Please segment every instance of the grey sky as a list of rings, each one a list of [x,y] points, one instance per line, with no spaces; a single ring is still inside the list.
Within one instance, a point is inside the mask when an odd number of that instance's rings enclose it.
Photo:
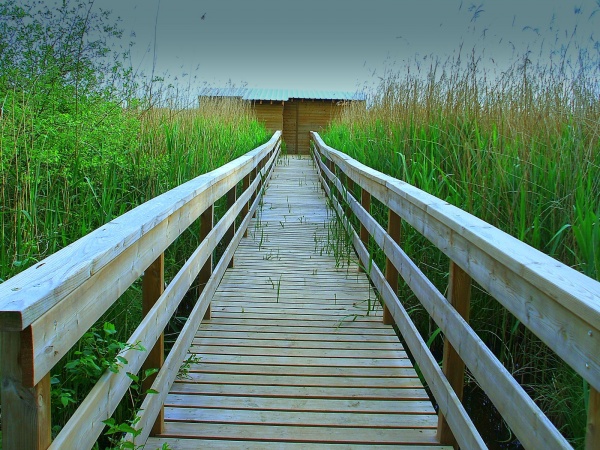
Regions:
[[[594,39],[600,40],[600,13],[592,14],[599,6],[597,0],[479,0],[475,2],[451,0],[203,0],[96,0],[99,7],[110,9],[123,19],[122,26],[137,36],[131,63],[149,73],[156,53],[156,75],[167,72],[181,80],[184,72],[198,84],[207,83],[214,87],[224,86],[230,79],[236,86],[246,82],[250,87],[353,90],[371,84],[386,70],[400,70],[406,61],[434,54],[442,59],[456,54],[461,44],[466,55],[473,47],[485,53],[486,63],[495,62],[501,70],[513,54],[513,47],[521,54],[528,48],[537,51],[543,43],[545,50],[571,42],[571,49],[584,46],[593,50]],[[577,31],[574,38],[569,38],[576,25]]]

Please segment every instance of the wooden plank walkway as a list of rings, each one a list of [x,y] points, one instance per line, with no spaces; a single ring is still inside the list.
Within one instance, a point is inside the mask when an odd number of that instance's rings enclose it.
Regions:
[[[436,441],[437,417],[430,401],[392,327],[382,324],[380,306],[374,312],[375,296],[367,278],[345,254],[312,161],[306,158],[284,157],[279,161],[267,190],[262,209],[250,225],[248,237],[243,239],[235,255],[234,267],[227,270],[212,303],[212,319],[201,324],[189,353],[202,359],[190,366],[187,378],[175,381],[165,404],[165,433],[149,439],[146,448],[157,448],[166,442],[173,449],[228,448],[387,448],[402,446],[406,448],[443,448]]]

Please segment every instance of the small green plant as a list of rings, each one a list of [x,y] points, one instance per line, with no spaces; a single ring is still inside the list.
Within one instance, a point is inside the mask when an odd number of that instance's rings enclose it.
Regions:
[[[177,375],[177,379],[189,379],[191,378],[189,374],[190,369],[193,364],[197,364],[201,361],[201,357],[197,354],[190,354],[183,362],[179,370]]]
[[[93,328],[83,335],[69,359],[63,366],[64,380],[56,372],[51,378],[53,407],[59,409],[52,414],[62,417],[69,405],[74,405],[79,403],[104,372],[106,370],[116,373],[129,362],[121,355],[129,350],[145,351],[144,347],[138,342],[131,344],[118,341],[115,337],[117,330],[111,322],[105,322],[101,330]]]

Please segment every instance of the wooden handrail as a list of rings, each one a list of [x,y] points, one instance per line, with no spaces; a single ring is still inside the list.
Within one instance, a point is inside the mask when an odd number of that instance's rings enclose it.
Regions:
[[[267,143],[216,170],[198,177],[142,205],[112,221],[31,268],[0,285],[0,330],[2,334],[2,382],[3,448],[48,448],[49,440],[36,437],[49,435],[50,420],[41,420],[49,414],[49,402],[39,405],[39,387],[47,384],[49,398],[49,372],[58,361],[136,279],[153,263],[158,260],[168,246],[221,197],[231,192],[252,172],[257,170],[258,176],[253,183],[244,183],[245,190],[237,200],[230,193],[230,208],[218,223],[207,235],[162,294],[153,294],[152,305],[129,341],[150,350],[154,347],[172,315],[217,245],[224,237],[235,243],[235,237],[227,234],[252,197],[260,200],[259,183],[272,169],[280,148],[281,132],[277,131]],[[110,416],[131,383],[125,372],[137,373],[149,353],[132,349],[123,354],[129,364],[118,373],[105,373],[52,444],[50,448],[90,448],[104,427],[102,421]],[[206,287],[200,296],[205,299],[203,315],[210,301]],[[207,285],[221,273],[215,270]],[[253,210],[241,222],[247,225]],[[40,422],[45,422],[46,429],[41,430]],[[202,318],[194,316],[197,326]],[[154,383],[161,377],[159,372]]]
[[[389,235],[346,189],[328,166],[329,161],[362,189],[377,199],[428,239],[468,276],[475,280],[584,378],[590,383],[593,396],[600,387],[600,283],[587,277],[469,214],[408,184],[373,170],[325,144],[317,133],[312,133],[316,161],[325,183],[326,179],[341,192],[355,215],[405,280],[517,436],[526,448],[569,448],[569,444],[495,357],[463,318],[425,276]],[[447,379],[431,366],[431,356],[393,290],[375,265],[370,275],[406,340],[459,444],[464,448],[473,448],[474,442],[468,440],[469,434],[476,431],[470,423],[457,421],[453,414],[455,392],[447,383]],[[363,264],[370,264],[368,253],[356,231],[345,221]],[[344,208],[331,196],[339,215],[343,217]],[[598,423],[598,417],[590,417],[589,424]]]

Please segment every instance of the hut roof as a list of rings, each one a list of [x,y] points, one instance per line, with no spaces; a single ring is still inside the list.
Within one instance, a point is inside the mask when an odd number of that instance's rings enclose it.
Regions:
[[[361,100],[365,100],[366,96],[362,93],[338,91],[295,90],[283,89],[264,89],[242,88],[203,88],[200,93],[200,97],[236,97],[252,101],[264,100],[269,101],[287,101],[291,99],[337,100],[344,100],[348,101]]]

